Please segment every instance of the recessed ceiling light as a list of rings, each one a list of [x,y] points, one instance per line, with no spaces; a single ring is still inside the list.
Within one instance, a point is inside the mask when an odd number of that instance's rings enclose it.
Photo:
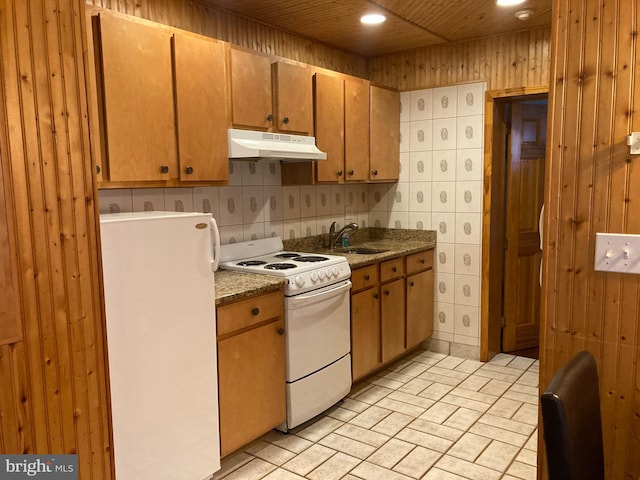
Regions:
[[[362,16],[360,20],[362,23],[372,25],[379,24],[383,23],[386,19],[387,18],[383,15],[379,14],[369,14]]]
[[[496,3],[499,6],[503,6],[505,7],[510,6],[519,5],[525,2],[525,0],[497,0]]]

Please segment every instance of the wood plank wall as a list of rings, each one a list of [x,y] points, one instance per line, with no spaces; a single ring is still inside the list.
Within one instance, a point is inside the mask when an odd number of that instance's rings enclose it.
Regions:
[[[549,132],[550,155],[547,172],[544,275],[543,280],[543,315],[547,321],[542,333],[540,385],[545,386],[555,373],[572,355],[581,350],[590,350],[598,362],[605,449],[606,479],[636,479],[640,477],[640,369],[638,363],[640,351],[640,276],[593,271],[595,232],[613,232],[640,233],[640,156],[630,154],[625,140],[628,133],[640,129],[640,56],[637,33],[640,17],[640,0],[609,1],[601,0],[554,0],[553,11],[552,51]]]
[[[87,4],[98,6],[182,29],[215,38],[264,53],[283,57],[350,75],[367,78],[368,73],[367,62],[365,58],[284,31],[192,0],[183,1],[167,0],[87,0]]]
[[[369,78],[372,83],[395,88],[401,91],[479,81],[488,81],[488,90],[498,90],[537,85],[548,85],[549,78],[550,29],[546,27],[517,33],[500,35],[418,49],[394,54],[371,58],[369,62]]]
[[[79,479],[112,479],[107,387],[104,347],[105,332],[102,319],[99,284],[96,205],[89,145],[83,56],[84,2],[79,0],[0,0],[0,100],[0,159],[13,193],[18,274],[22,330],[22,340],[0,347],[0,451],[4,453],[77,453],[79,457]]]

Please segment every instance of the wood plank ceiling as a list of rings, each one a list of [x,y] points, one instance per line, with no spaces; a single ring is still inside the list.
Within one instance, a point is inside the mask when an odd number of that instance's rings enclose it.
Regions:
[[[200,0],[205,4],[226,10],[233,13],[367,57],[382,55],[405,50],[529,29],[551,24],[551,0],[527,0],[521,5],[509,7],[497,7],[494,0],[302,0]],[[388,18],[381,26],[365,26],[358,21],[364,13],[382,13]],[[524,22],[514,15],[521,10],[531,10],[531,17]]]

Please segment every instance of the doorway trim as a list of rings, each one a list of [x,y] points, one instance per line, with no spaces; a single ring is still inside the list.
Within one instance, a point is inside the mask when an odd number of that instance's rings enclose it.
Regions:
[[[504,159],[506,131],[506,123],[503,114],[497,107],[496,101],[509,98],[550,93],[548,84],[497,90],[487,90],[485,94],[483,206],[482,218],[481,320],[480,333],[480,361],[488,361],[501,350],[500,339],[502,325],[500,308],[501,304],[502,260],[500,255],[491,256],[491,251],[503,252],[503,239],[501,234],[503,229],[504,214],[497,208],[501,207],[504,196]],[[540,318],[540,326],[544,329],[544,319]]]

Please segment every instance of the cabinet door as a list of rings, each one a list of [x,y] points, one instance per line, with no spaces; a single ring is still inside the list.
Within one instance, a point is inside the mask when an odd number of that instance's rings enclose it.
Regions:
[[[279,62],[272,65],[273,71],[275,129],[278,131],[304,135],[313,135],[314,130],[313,123],[312,70],[306,67]]]
[[[344,145],[345,151],[345,181],[368,181],[369,172],[369,82],[357,79],[345,79],[344,86],[345,107],[344,111],[345,131]]]
[[[363,377],[377,368],[380,364],[380,325],[378,288],[371,288],[351,296],[351,326],[352,346],[351,350],[352,362],[352,376],[354,381]]]
[[[218,342],[219,399],[220,415],[221,456],[230,453],[284,422],[286,417],[285,396],[285,350],[284,319],[279,320],[225,339]]]
[[[171,34],[164,30],[147,25],[111,16],[100,15],[96,20],[99,40],[100,85],[102,94],[103,143],[104,153],[103,158],[107,159],[109,181],[130,181],[167,180],[178,177],[171,49]]]
[[[272,85],[270,60],[266,57],[236,49],[232,47],[230,51],[231,67],[231,96],[232,122],[235,127],[243,127],[260,130],[268,130],[272,128]]]
[[[0,265],[0,345],[16,342],[21,339],[21,323],[20,318],[16,252],[12,241],[11,241],[14,223],[13,214],[10,207],[9,182],[4,182],[4,173],[8,171],[7,158],[0,156],[0,257],[2,261]]]
[[[401,354],[405,351],[405,296],[404,279],[400,279],[381,285],[381,319],[382,341],[382,362],[386,363]]]
[[[180,173],[179,178],[183,181],[228,181],[228,153],[227,140],[228,118],[227,113],[225,52],[223,43],[187,34],[175,33],[174,38],[175,86]]]
[[[316,143],[319,149],[327,153],[327,160],[316,162],[317,167],[316,178],[317,182],[332,182],[343,183],[344,177],[344,81],[339,78],[316,73],[314,77],[315,115],[315,129]]]
[[[407,299],[406,312],[407,316],[406,325],[407,330],[406,335],[407,349],[414,348],[427,339],[433,334],[433,315],[434,307],[433,303],[434,289],[434,271],[431,269],[406,277],[406,293]]]
[[[382,181],[397,180],[399,176],[399,129],[400,109],[399,92],[372,86],[370,90],[370,180]]]

